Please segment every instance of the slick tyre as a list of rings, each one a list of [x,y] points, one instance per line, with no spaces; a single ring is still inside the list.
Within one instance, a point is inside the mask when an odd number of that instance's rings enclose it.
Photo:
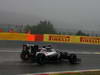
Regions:
[[[41,65],[44,65],[46,62],[46,58],[44,54],[38,54],[37,57],[37,63]]]
[[[70,54],[69,57],[69,63],[72,64],[77,64],[77,58],[76,54]]]
[[[30,58],[29,53],[23,52],[20,54],[21,59],[24,61],[25,61],[29,60],[29,56]]]

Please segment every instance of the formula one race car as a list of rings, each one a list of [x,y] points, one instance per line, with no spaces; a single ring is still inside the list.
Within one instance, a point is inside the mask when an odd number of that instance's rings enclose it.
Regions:
[[[51,61],[54,62],[61,62],[63,60],[68,60],[69,62],[69,63],[73,64],[80,63],[80,59],[76,57],[78,56],[75,54],[68,54],[67,52],[63,52],[56,50],[51,47],[48,47],[44,46],[43,48],[39,48],[38,45],[26,44],[27,45],[23,45],[23,49],[20,55],[20,56],[23,61],[25,61],[31,60],[39,64],[44,64]]]

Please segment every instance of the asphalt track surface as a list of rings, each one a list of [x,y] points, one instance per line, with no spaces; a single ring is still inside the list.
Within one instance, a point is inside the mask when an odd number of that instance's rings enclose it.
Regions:
[[[49,63],[42,66],[37,64],[38,63],[26,62],[21,61],[20,56],[21,48],[23,43],[27,43],[28,42],[14,41],[0,41],[0,75],[16,75],[23,74],[34,73],[49,72],[67,71],[79,70],[94,69],[100,69],[100,44],[99,46],[95,45],[88,45],[72,44],[66,44],[60,43],[62,44],[56,43],[52,43],[53,46],[57,49],[59,49],[63,51],[75,52],[78,56],[78,57],[82,59],[82,60],[81,64],[73,65],[69,64],[67,61],[60,63]],[[39,43],[34,43],[36,44],[45,45],[49,43],[47,43],[37,42]],[[97,54],[93,52],[97,52],[99,54]]]

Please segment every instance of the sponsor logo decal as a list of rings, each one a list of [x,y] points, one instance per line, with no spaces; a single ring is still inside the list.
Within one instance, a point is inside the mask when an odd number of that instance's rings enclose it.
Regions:
[[[56,35],[50,35],[49,37],[49,41],[53,41],[62,42],[70,42],[70,36],[66,36]]]
[[[84,43],[95,44],[99,44],[100,42],[100,38],[94,37],[80,37],[80,42]]]

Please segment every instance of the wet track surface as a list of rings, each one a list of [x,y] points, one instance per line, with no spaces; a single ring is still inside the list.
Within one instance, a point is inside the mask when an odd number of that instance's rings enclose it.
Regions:
[[[58,63],[49,63],[42,66],[35,63],[29,62],[22,62],[20,58],[21,44],[22,46],[23,42],[17,42],[17,45],[15,42],[11,43],[13,42],[8,43],[10,42],[6,42],[6,43],[2,41],[4,43],[1,43],[0,52],[0,75],[13,75],[24,74],[31,73],[46,72],[62,71],[78,70],[91,69],[100,69],[100,55],[98,54],[77,54],[82,60],[81,64],[73,65],[72,65],[65,61],[66,62]],[[61,49],[63,52],[63,50],[66,51],[66,50],[71,51],[75,51],[73,52],[80,51],[96,52],[100,52],[99,50],[100,50],[99,46],[84,45],[66,44],[53,44],[54,47],[58,49]],[[42,44],[40,43],[39,43],[37,44]]]

